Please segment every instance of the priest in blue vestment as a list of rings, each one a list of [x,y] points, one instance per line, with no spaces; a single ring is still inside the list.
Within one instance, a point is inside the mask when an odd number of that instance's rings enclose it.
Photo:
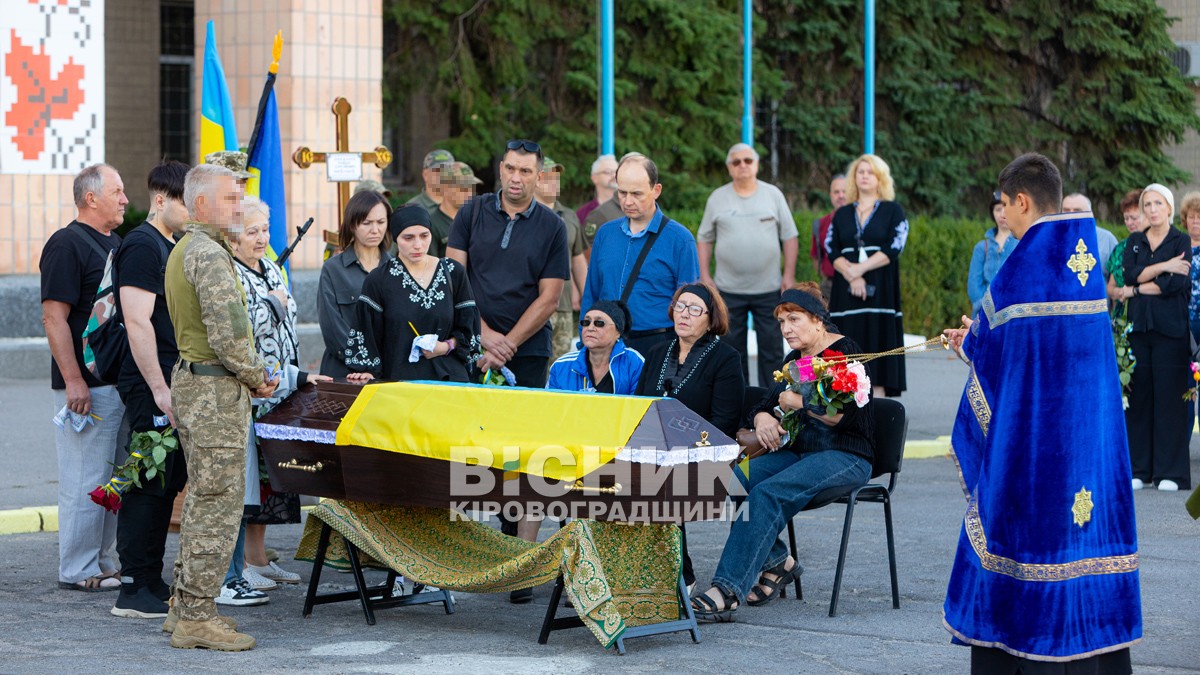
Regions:
[[[964,317],[964,328],[946,332],[971,368],[953,429],[952,446],[960,471],[968,505],[944,606],[944,621],[955,642],[972,646],[972,672],[1072,672],[1059,667],[1090,658],[1088,672],[1130,672],[1129,647],[1142,637],[1136,530],[1130,463],[1114,348],[1108,319],[1103,269],[1092,213],[1057,214],[1061,201],[1061,177],[1053,162],[1032,152],[1015,159],[999,176],[1005,214],[1019,244],[994,279],[974,320]]]

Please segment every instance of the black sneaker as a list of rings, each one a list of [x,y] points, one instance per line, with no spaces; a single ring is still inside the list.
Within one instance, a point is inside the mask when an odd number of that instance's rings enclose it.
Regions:
[[[526,588],[513,591],[510,594],[510,603],[515,604],[525,604],[531,602],[533,599],[533,592],[532,588]]]
[[[168,602],[172,594],[171,588],[160,578],[155,577],[148,582],[147,586],[153,595],[164,602]]]
[[[167,617],[168,605],[154,595],[147,586],[136,586],[132,583],[123,583],[120,592],[110,613],[118,617],[147,619]]]
[[[214,599],[217,605],[240,606],[250,606],[266,604],[270,601],[266,593],[253,589],[242,577],[222,586],[219,596]]]

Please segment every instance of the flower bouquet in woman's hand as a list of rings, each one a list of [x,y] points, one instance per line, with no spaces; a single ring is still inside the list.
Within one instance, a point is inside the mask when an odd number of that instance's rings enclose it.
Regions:
[[[106,484],[99,486],[89,493],[93,502],[114,513],[118,512],[122,504],[122,495],[132,485],[142,486],[140,478],[143,468],[147,480],[157,477],[165,484],[164,466],[167,455],[179,448],[179,440],[175,437],[173,428],[169,428],[162,432],[154,431],[132,433],[130,441],[130,455],[124,463],[115,469],[114,474]]]
[[[786,382],[788,389],[801,395],[807,403],[806,408],[787,411],[782,415],[781,424],[792,438],[807,422],[806,410],[832,417],[840,412],[847,403],[854,402],[860,409],[870,400],[871,382],[862,363],[855,361],[848,361],[843,353],[833,350],[825,350],[820,356],[802,357],[785,364],[783,370],[775,372],[775,381]]]

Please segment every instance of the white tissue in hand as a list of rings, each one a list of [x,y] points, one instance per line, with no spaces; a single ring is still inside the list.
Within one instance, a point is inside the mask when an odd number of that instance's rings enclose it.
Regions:
[[[416,363],[422,356],[422,350],[429,351],[433,351],[436,347],[439,337],[435,334],[427,334],[419,336],[414,339],[412,348],[408,359],[410,363]]]

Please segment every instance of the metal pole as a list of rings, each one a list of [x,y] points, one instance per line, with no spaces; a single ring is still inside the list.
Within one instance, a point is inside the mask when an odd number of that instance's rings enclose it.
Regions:
[[[752,77],[752,48],[753,44],[752,23],[752,0],[743,0],[743,91],[744,109],[742,123],[742,142],[752,145],[754,136]]]
[[[865,65],[864,82],[864,152],[868,154],[874,154],[875,136],[875,0],[865,0],[865,32],[864,61]]]
[[[601,28],[601,154],[615,154],[614,145],[614,109],[615,105],[614,88],[614,0],[600,0]]]

